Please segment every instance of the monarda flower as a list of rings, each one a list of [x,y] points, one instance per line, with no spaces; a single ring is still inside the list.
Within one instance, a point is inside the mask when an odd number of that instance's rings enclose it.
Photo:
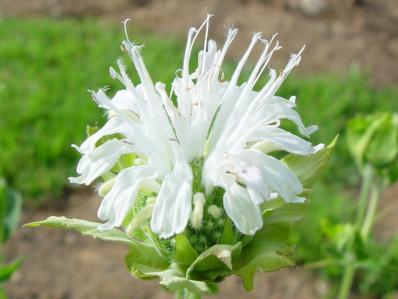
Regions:
[[[292,69],[299,64],[302,51],[292,55],[285,68],[278,72],[271,68],[267,83],[256,91],[255,86],[264,73],[272,56],[280,47],[275,35],[268,41],[259,33],[254,34],[248,47],[229,80],[223,80],[222,66],[228,49],[237,35],[238,29],[229,29],[223,46],[219,48],[214,40],[208,38],[210,15],[200,27],[189,29],[182,66],[167,93],[165,83],[153,82],[140,54],[142,47],[131,42],[127,35],[121,46],[132,60],[140,80],[137,85],[131,81],[121,60],[117,62],[118,70],[110,69],[111,76],[121,81],[124,87],[110,99],[103,88],[93,94],[94,101],[107,112],[108,122],[92,134],[79,146],[73,146],[83,155],[77,167],[78,176],[70,179],[72,183],[89,185],[99,178],[100,182],[99,193],[103,198],[97,214],[104,223],[98,224],[52,217],[39,224],[65,226],[103,239],[121,241],[132,245],[131,252],[125,259],[133,275],[142,278],[160,278],[163,285],[175,292],[185,289],[196,294],[214,291],[213,285],[227,275],[236,274],[242,277],[248,290],[256,269],[272,271],[291,264],[285,229],[302,215],[308,181],[315,177],[331,151],[321,144],[316,146],[281,127],[281,120],[288,120],[297,126],[299,132],[305,137],[317,130],[316,126],[305,126],[295,108],[295,97],[285,99],[275,94]],[[240,84],[243,70],[255,46],[263,48],[246,82]],[[204,35],[203,49],[199,52],[196,70],[190,71],[192,51],[201,31]],[[137,251],[149,256],[158,255],[143,261]],[[211,256],[218,261],[205,261]],[[289,154],[281,161],[281,153]],[[278,230],[272,231],[276,223]]]

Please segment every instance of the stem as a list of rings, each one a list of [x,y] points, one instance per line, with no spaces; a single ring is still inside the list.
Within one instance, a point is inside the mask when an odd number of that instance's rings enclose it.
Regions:
[[[178,290],[175,294],[176,295],[176,299],[201,299],[201,295],[197,293],[192,292],[186,288]]]
[[[373,178],[373,174],[372,167],[368,166],[366,166],[363,173],[363,179],[359,200],[359,204],[358,211],[356,217],[356,227],[360,227],[363,221],[365,215],[366,207],[372,183]]]
[[[370,232],[373,224],[374,223],[374,219],[376,212],[378,202],[380,193],[379,189],[377,186],[373,186],[372,191],[371,197],[369,203],[366,216],[363,223],[361,230],[362,237],[366,240],[369,235]]]
[[[355,269],[352,263],[348,263],[350,264],[347,264],[344,270],[344,274],[343,277],[339,291],[337,299],[345,299],[349,298],[349,296],[353,280],[355,272]]]
[[[363,236],[367,236],[371,227],[373,221],[374,215],[376,209],[378,198],[378,190],[373,181],[374,180],[372,167],[366,166],[363,173],[363,180],[359,200],[359,204],[358,211],[356,217],[356,226],[357,228],[361,227],[361,232]],[[355,274],[355,268],[354,264],[356,259],[355,255],[353,252],[354,240],[352,239],[349,243],[347,247],[347,252],[346,254],[347,258],[341,283],[337,299],[348,299],[350,294],[351,289]],[[367,208],[367,206],[369,195],[370,190],[372,190],[372,194]],[[365,214],[366,209],[367,210],[366,217]]]

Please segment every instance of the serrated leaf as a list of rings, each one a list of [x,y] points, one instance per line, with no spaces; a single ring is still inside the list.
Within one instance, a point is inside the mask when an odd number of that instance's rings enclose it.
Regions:
[[[188,239],[185,234],[178,234],[175,239],[176,243],[175,247],[174,260],[179,264],[185,265],[188,266],[192,264],[198,257],[198,253],[197,252],[193,247]]]
[[[300,180],[304,188],[310,188],[326,167],[327,166],[335,146],[338,139],[337,135],[332,142],[328,146],[312,155],[308,156],[302,156],[291,154],[287,155],[283,160],[288,166],[296,175]]]
[[[207,278],[213,280],[229,272],[233,269],[233,264],[234,260],[240,255],[241,251],[241,243],[239,242],[234,245],[215,245],[210,248],[199,255],[199,256],[191,265],[188,269],[186,273],[187,277],[194,278]]]
[[[130,245],[134,245],[141,242],[132,238],[127,234],[117,229],[114,229],[103,231],[98,230],[98,228],[101,224],[99,223],[76,219],[69,219],[65,217],[61,217],[51,216],[45,220],[36,222],[29,223],[24,225],[26,227],[35,227],[44,226],[48,227],[70,229],[78,232],[84,235],[88,235],[96,238],[108,241],[121,242]]]
[[[21,266],[22,262],[21,260],[17,260],[7,265],[0,265],[0,283],[1,283],[10,279],[13,273]]]

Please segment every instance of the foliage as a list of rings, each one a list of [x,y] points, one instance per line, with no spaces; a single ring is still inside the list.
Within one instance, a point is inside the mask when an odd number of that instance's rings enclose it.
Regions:
[[[130,250],[125,260],[131,274],[140,279],[159,279],[160,283],[170,291],[176,293],[185,290],[193,294],[212,293],[217,290],[217,284],[227,276],[235,274],[242,278],[244,288],[248,291],[252,290],[254,277],[257,271],[271,272],[295,264],[291,258],[292,248],[289,242],[290,228],[303,218],[306,208],[306,204],[300,203],[285,203],[280,197],[266,202],[262,205],[263,217],[263,227],[252,236],[239,234],[234,236],[229,226],[224,224],[221,240],[229,240],[229,242],[210,245],[198,251],[187,235],[191,233],[187,229],[181,234],[166,240],[161,239],[150,230],[149,219],[141,219],[138,224],[132,229],[130,224],[140,213],[135,205],[132,209],[134,213],[127,216],[128,221],[124,221],[126,232],[115,229],[107,231],[102,231],[97,227],[101,224],[75,219],[68,219],[64,217],[50,217],[46,220],[27,224],[32,227],[43,226],[72,229],[84,234],[105,240],[122,242],[130,245]],[[302,173],[302,168],[307,168],[309,164],[317,170],[306,176],[306,188],[311,188],[311,184],[325,166],[336,143],[333,143],[312,156],[306,157],[290,155],[284,161],[298,174]],[[216,218],[223,221],[228,220],[220,215]],[[145,203],[140,210],[145,209]],[[207,235],[212,235],[211,230]]]
[[[330,192],[326,199],[331,207],[324,203],[327,191],[315,192],[313,201],[309,209],[319,209],[314,213],[310,213],[295,235],[297,242],[303,245],[299,250],[300,258],[310,267],[321,267],[326,277],[336,282],[341,278],[342,282],[337,297],[346,299],[352,286],[358,292],[380,296],[388,295],[398,289],[398,255],[397,239],[398,235],[394,237],[387,243],[379,243],[372,234],[372,228],[375,222],[379,197],[382,191],[389,185],[397,181],[397,176],[390,174],[397,168],[397,156],[398,132],[397,115],[385,112],[364,116],[358,115],[349,122],[347,140],[347,145],[358,168],[362,181],[361,191],[357,205],[350,199],[354,196],[330,196]]]
[[[4,180],[0,179],[0,245],[5,243],[10,237],[17,227],[19,219],[21,209],[22,205],[22,201],[19,195],[15,192],[7,187]],[[3,262],[3,258],[0,254],[0,298],[6,298],[5,292],[2,288],[2,284],[11,278],[12,274],[18,269],[21,264],[20,259],[10,263]]]

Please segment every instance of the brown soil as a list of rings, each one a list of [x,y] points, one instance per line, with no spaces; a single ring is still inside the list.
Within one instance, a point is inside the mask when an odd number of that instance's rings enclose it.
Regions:
[[[123,260],[128,248],[118,244],[94,240],[69,231],[41,228],[24,228],[19,230],[5,247],[5,254],[8,259],[24,257],[23,267],[17,271],[6,287],[11,299],[125,299],[174,298],[153,281],[140,281],[130,276]],[[320,298],[328,292],[328,284],[312,276],[310,272],[298,269],[289,269],[270,274],[262,274],[258,276],[255,291],[250,293],[245,293],[238,278],[230,278],[221,284],[221,292],[215,298],[265,298],[269,299]],[[68,217],[96,220],[95,214],[100,199],[87,193],[72,194],[64,208],[53,207],[37,210],[28,209],[23,216],[24,223],[45,218],[50,215],[64,215]]]
[[[0,5],[0,13],[4,16],[64,16],[83,17],[87,16],[106,17],[118,22],[130,16],[135,22],[160,34],[184,34],[190,26],[199,25],[208,12],[215,13],[213,33],[221,39],[225,32],[223,25],[236,25],[240,30],[241,34],[231,54],[235,57],[240,56],[243,48],[247,43],[250,35],[254,32],[261,31],[267,36],[279,31],[282,44],[288,52],[299,50],[303,44],[307,45],[300,71],[306,73],[337,71],[343,73],[354,64],[369,73],[375,84],[392,84],[398,82],[398,2],[394,0],[252,0],[144,0],[87,0],[83,1],[69,0],[1,0]],[[299,3],[325,3],[323,10],[312,12],[310,8],[302,8]],[[279,55],[285,62],[287,55]]]

